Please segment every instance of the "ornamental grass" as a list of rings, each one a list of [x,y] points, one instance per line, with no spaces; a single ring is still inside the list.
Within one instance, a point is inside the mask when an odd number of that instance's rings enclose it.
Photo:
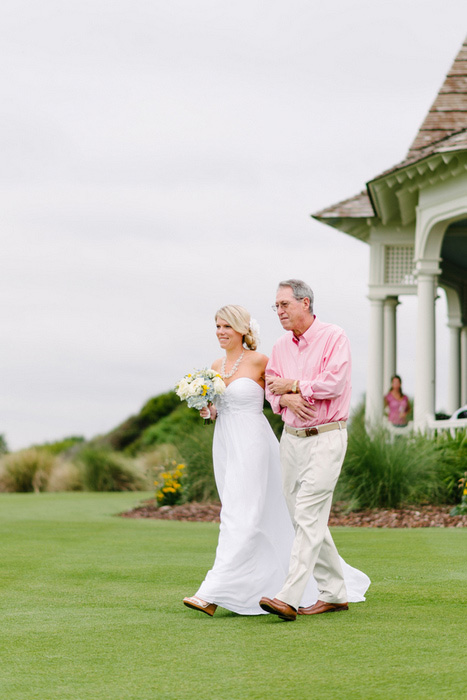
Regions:
[[[31,448],[2,456],[0,463],[0,490],[7,492],[37,492],[45,490],[48,479],[53,467],[55,459],[51,454],[36,448]]]
[[[135,462],[114,451],[104,447],[97,447],[87,446],[78,455],[77,462],[82,472],[83,483],[85,490],[94,491],[128,491],[143,490],[147,484],[144,474],[138,470]]]
[[[336,499],[346,501],[350,510],[357,510],[382,507],[397,508],[407,504],[436,503],[443,502],[446,490],[438,475],[437,465],[438,453],[435,442],[417,434],[392,440],[389,431],[383,427],[368,430],[361,426],[353,426],[349,433],[349,441],[346,455],[336,491]]]

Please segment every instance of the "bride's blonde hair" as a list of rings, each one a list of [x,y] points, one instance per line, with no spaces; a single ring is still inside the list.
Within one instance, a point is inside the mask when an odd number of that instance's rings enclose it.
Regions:
[[[242,334],[243,344],[249,349],[253,351],[257,349],[257,344],[250,327],[251,315],[244,307],[237,305],[226,305],[218,310],[215,315],[215,319],[217,322],[217,318],[222,318],[230,324],[234,330]]]

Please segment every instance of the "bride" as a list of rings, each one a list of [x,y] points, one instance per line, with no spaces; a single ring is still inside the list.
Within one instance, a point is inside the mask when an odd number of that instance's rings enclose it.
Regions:
[[[220,518],[219,537],[214,564],[195,595],[183,599],[184,605],[213,616],[217,607],[221,606],[238,614],[249,615],[267,614],[259,607],[259,599],[265,595],[273,597],[280,588],[287,574],[294,535],[293,528],[282,491],[278,442],[263,413],[264,393],[264,375],[268,357],[255,351],[258,343],[256,325],[247,310],[240,306],[229,305],[221,308],[216,314],[216,335],[225,355],[213,363],[212,368],[222,376],[227,387],[225,393],[216,399],[215,405],[200,411],[202,417],[216,418],[213,445],[213,460],[216,483],[222,506]],[[341,561],[350,603],[361,601],[371,581],[366,575]],[[303,607],[315,603],[320,595],[312,575],[302,601]]]

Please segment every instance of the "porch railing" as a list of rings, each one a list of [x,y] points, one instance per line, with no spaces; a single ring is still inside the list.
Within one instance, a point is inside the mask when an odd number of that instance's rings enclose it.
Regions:
[[[457,431],[463,431],[467,430],[467,419],[455,419],[437,420],[433,418],[429,418],[427,425],[427,432],[429,435],[433,435],[437,432],[442,431],[449,431],[454,438]]]

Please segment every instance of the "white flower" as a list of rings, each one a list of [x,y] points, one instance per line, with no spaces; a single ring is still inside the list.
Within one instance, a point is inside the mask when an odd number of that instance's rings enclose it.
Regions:
[[[183,377],[176,386],[175,391],[176,389],[176,393],[180,398],[181,400],[185,400],[188,398],[189,394],[189,387],[190,385],[185,377]]]
[[[223,380],[220,375],[216,374],[212,380],[214,391],[216,395],[221,395],[225,392],[226,388],[226,386]]]
[[[202,378],[200,377],[195,377],[191,383],[189,385],[189,396],[195,396],[201,394],[203,390],[203,385],[204,383]]]
[[[260,327],[256,319],[252,318],[250,319],[250,323],[249,325],[250,331],[255,341],[257,346],[259,346],[260,342]]]

